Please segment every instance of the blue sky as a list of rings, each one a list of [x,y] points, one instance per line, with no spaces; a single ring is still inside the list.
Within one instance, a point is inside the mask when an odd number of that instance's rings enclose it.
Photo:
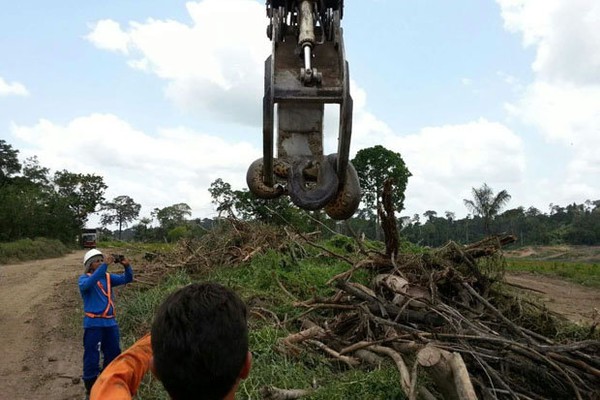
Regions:
[[[239,190],[245,186],[245,170],[261,153],[263,61],[270,52],[264,2],[251,0],[153,1],[134,2],[109,0],[83,3],[29,1],[4,3],[0,19],[0,136],[19,150],[21,158],[37,155],[42,165],[55,170],[101,174],[108,185],[107,200],[126,193],[142,206],[142,217],[154,210],[184,201],[192,207],[194,218],[215,216],[207,188],[219,176]],[[600,3],[593,0],[470,0],[445,1],[347,0],[342,22],[355,104],[352,155],[362,148],[380,144],[401,154],[411,172],[403,215],[451,211],[461,218],[467,213],[462,200],[470,197],[471,188],[487,182],[495,191],[506,189],[513,197],[508,207],[534,206],[547,213],[549,203],[564,204],[600,199],[600,20]],[[325,152],[335,152],[336,133],[333,109],[328,112]]]

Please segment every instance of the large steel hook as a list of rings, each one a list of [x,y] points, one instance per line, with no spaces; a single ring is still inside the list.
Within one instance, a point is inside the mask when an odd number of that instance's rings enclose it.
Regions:
[[[343,8],[343,0],[267,0],[267,16],[271,19],[266,33],[272,41],[272,53],[265,62],[265,73],[263,105],[263,158],[254,162],[248,170],[247,180],[250,191],[260,198],[271,199],[288,193],[293,203],[302,208],[312,210],[324,208],[329,216],[335,219],[346,219],[352,216],[359,204],[361,194],[356,172],[349,161],[349,157],[352,123],[352,99],[350,95],[348,65],[346,61],[340,24]],[[323,117],[325,104],[339,104],[340,116],[337,154],[324,157],[323,152]],[[274,157],[274,131],[277,131],[277,158]],[[278,121],[275,126],[275,113]]]

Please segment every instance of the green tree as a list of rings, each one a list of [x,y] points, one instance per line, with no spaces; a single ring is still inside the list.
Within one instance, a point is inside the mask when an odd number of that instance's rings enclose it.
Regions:
[[[211,202],[217,206],[217,210],[219,218],[223,212],[226,211],[230,214],[233,214],[233,208],[236,197],[234,192],[231,187],[230,183],[224,182],[220,177],[213,182],[211,184],[208,190],[212,198]]]
[[[104,202],[104,193],[107,187],[101,176],[90,174],[73,173],[63,170],[55,173],[53,181],[57,189],[57,193],[64,198],[66,206],[72,211],[80,227],[83,227],[87,221],[89,214],[96,212],[96,207]]]
[[[27,158],[24,163],[22,169],[22,173],[24,178],[41,189],[47,191],[52,190],[50,175],[49,169],[41,166],[37,157],[38,156],[32,156],[34,157]]]
[[[190,237],[191,235],[191,230],[189,226],[184,225],[180,225],[172,229],[167,232],[167,240],[170,242],[176,242],[180,240],[185,237]]]
[[[122,228],[127,226],[130,222],[135,220],[139,216],[141,205],[137,203],[130,197],[125,195],[122,195],[115,198],[110,202],[106,202],[102,204],[102,210],[106,212],[101,217],[101,221],[102,225],[107,225],[118,224],[119,239],[121,239]]]
[[[139,220],[138,224],[134,225],[132,229],[134,230],[134,239],[141,242],[152,241],[150,240],[155,239],[154,234],[156,229],[150,227],[152,219],[148,217],[144,217]]]
[[[4,184],[8,179],[12,175],[19,173],[21,170],[21,165],[18,159],[18,155],[19,151],[15,149],[3,139],[0,139],[0,185]]]
[[[186,216],[190,217],[192,213],[190,206],[185,203],[179,203],[161,209],[155,208],[151,215],[156,218],[162,228],[168,231],[176,227],[181,225],[185,225],[186,221]]]
[[[511,197],[506,190],[503,190],[494,196],[493,190],[485,183],[479,188],[472,188],[473,199],[465,199],[463,200],[466,207],[474,214],[482,218],[483,220],[485,233],[489,235],[491,231],[491,222],[508,202]]]
[[[0,140],[0,240],[7,241],[38,237],[56,238],[66,243],[71,243],[87,220],[89,214],[95,212],[96,206],[104,200],[102,196],[107,186],[103,183],[103,178],[98,176],[72,173],[65,170],[56,173],[51,177],[49,169],[41,166],[36,156],[26,159],[22,165],[18,160],[18,151],[4,140]]]
[[[380,235],[379,224],[379,216],[377,212],[382,200],[382,194],[384,182],[389,178],[392,178],[395,189],[392,194],[392,201],[395,211],[400,213],[404,207],[405,193],[408,179],[411,175],[400,154],[387,149],[379,144],[373,147],[359,150],[352,162],[357,172],[362,192],[362,200],[365,207],[358,215],[363,215],[375,221],[376,233],[376,237],[378,240]]]
[[[359,150],[352,162],[357,172],[363,195],[362,199],[366,206],[372,210],[374,214],[380,205],[384,182],[391,177],[394,181],[395,188],[392,198],[393,204],[396,212],[401,212],[405,198],[405,194],[408,178],[412,175],[406,166],[400,154],[387,149],[379,144],[373,147]]]
[[[437,212],[432,210],[427,210],[424,214],[423,212],[423,216],[427,218],[428,222],[433,222],[433,221],[437,216]]]
[[[252,193],[246,189],[242,190],[237,190],[233,192],[234,198],[234,207],[236,211],[242,219],[248,220],[252,219],[267,223],[278,225],[285,225],[290,224],[303,232],[314,227],[311,222],[307,212],[298,208],[293,205],[287,196],[282,196],[275,199],[267,200],[258,198]],[[319,214],[318,211],[313,214]]]

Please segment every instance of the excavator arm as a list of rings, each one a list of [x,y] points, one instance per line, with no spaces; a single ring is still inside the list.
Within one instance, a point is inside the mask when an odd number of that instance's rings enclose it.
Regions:
[[[360,203],[361,193],[356,172],[349,160],[352,123],[352,100],[349,89],[348,63],[345,58],[341,22],[343,11],[343,0],[267,0],[266,9],[269,20],[267,35],[272,43],[272,54],[266,59],[263,104],[263,157],[251,164],[247,174],[247,182],[251,191],[259,198],[271,199],[288,194],[293,203],[299,207],[310,210],[324,209],[331,218],[339,220],[351,218]],[[323,155],[323,120],[325,104],[339,104],[339,132],[337,154]],[[273,156],[276,145],[277,157]]]

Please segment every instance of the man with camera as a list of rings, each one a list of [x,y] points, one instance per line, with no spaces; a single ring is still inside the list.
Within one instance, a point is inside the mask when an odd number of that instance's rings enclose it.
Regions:
[[[80,293],[82,297],[85,316],[83,321],[84,333],[83,341],[84,345],[83,368],[83,374],[82,378],[88,395],[100,372],[100,351],[103,355],[103,368],[121,353],[119,327],[115,317],[113,287],[130,283],[133,279],[133,271],[128,259],[121,255],[110,255],[104,256],[99,250],[93,249],[85,254],[83,259],[84,273],[80,276],[78,281]],[[119,262],[124,268],[123,274],[108,273],[108,265]]]

